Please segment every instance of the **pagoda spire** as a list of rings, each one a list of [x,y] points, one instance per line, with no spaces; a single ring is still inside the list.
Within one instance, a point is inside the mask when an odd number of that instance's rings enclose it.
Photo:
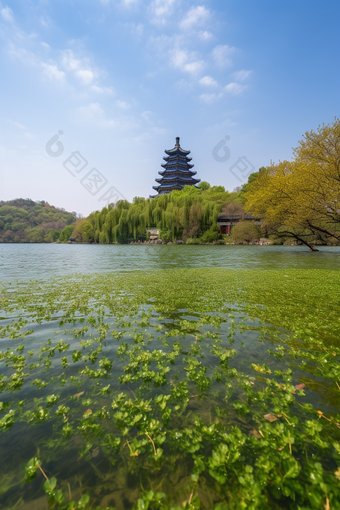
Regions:
[[[176,140],[174,148],[169,150],[165,150],[166,156],[162,158],[166,161],[161,166],[165,169],[158,172],[161,177],[155,179],[158,185],[153,187],[159,194],[157,195],[171,193],[174,190],[181,190],[186,185],[192,185],[196,187],[200,180],[193,177],[197,173],[191,169],[195,166],[189,162],[193,159],[189,157],[190,151],[182,149],[180,145],[180,137],[176,137]],[[154,199],[155,195],[150,197]]]

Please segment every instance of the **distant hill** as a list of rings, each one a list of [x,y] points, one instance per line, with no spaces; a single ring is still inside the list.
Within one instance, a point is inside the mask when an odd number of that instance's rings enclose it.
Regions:
[[[35,202],[30,199],[23,199],[21,198],[8,201],[0,201],[0,242],[5,243],[11,242],[18,243],[36,243],[53,242],[59,239],[66,226],[67,234],[71,233],[76,220],[76,212],[68,212],[63,209],[52,206],[44,201]]]

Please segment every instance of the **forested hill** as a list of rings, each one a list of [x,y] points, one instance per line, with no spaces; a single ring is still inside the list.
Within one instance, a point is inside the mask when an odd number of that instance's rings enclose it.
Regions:
[[[76,219],[76,212],[71,213],[59,208],[50,205],[44,201],[35,202],[30,199],[20,199],[22,198],[5,202],[0,200],[0,242],[53,242],[58,239],[62,231],[66,226],[75,224]]]

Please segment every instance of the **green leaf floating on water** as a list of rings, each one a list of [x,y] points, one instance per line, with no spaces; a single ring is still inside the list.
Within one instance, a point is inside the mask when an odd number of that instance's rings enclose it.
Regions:
[[[331,510],[340,510],[339,468],[340,464],[340,330],[339,271],[291,270],[289,280],[280,270],[224,271],[217,269],[183,269],[152,272],[78,276],[27,285],[14,284],[10,293],[4,288],[0,295],[4,324],[1,328],[0,376],[2,453],[7,462],[0,463],[0,479],[5,481],[0,493],[0,505],[13,509],[20,497],[33,507],[46,492],[54,508],[117,507],[160,509],[195,508],[270,510],[324,509],[328,501]],[[18,482],[24,469],[28,486]]]

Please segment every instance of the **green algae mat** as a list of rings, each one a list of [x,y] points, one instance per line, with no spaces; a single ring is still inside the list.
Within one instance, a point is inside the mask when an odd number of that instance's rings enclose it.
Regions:
[[[79,509],[83,508],[148,509],[302,509],[340,510],[340,272],[325,269],[237,271],[217,269],[184,269],[179,270],[80,276],[54,279],[48,282],[13,283],[2,286],[0,318],[0,506],[7,509]]]

